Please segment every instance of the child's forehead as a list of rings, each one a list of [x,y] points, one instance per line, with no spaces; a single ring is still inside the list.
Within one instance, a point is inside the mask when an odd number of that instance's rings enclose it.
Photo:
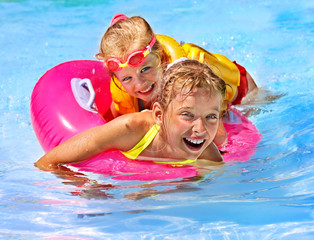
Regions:
[[[210,100],[211,96],[209,91],[207,90],[194,90],[194,88],[191,92],[187,93],[183,91],[183,92],[178,94],[174,97],[170,103],[171,106],[175,108],[180,107],[180,108],[184,107],[191,108],[199,104],[205,104]]]
[[[187,94],[180,94],[175,97],[170,103],[169,108],[170,106],[171,111],[175,111],[185,109],[203,109],[200,111],[204,111],[206,114],[207,112],[208,111],[216,110],[218,111],[221,106],[222,102],[222,96],[217,92],[212,92],[209,90],[200,88]]]
[[[204,96],[209,98],[211,97],[211,93],[210,89],[205,88],[195,87],[191,90],[190,91],[190,87],[186,87],[179,91],[178,93],[175,97],[174,99],[178,101],[184,101],[189,97]]]

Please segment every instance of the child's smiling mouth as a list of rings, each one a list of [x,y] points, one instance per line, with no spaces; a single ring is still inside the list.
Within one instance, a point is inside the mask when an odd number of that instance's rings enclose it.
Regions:
[[[156,84],[153,84],[151,85],[147,88],[141,91],[138,92],[141,94],[146,94],[152,91],[155,85]]]
[[[205,143],[205,139],[195,139],[187,138],[183,138],[184,142],[187,146],[190,149],[196,151],[194,150],[199,150],[203,145]]]

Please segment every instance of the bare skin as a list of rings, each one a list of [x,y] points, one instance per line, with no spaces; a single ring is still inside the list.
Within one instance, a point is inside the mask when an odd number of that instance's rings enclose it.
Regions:
[[[148,159],[164,159],[165,162],[170,161],[179,161],[187,159],[196,159],[198,158],[210,160],[216,162],[221,162],[222,158],[217,147],[213,142],[218,126],[219,111],[221,102],[220,96],[214,94],[208,99],[208,93],[204,90],[198,88],[182,101],[180,97],[173,99],[169,106],[169,111],[163,113],[159,103],[154,103],[153,110],[125,115],[119,117],[103,125],[85,131],[77,135],[54,148],[36,162],[34,165],[43,170],[54,170],[59,169],[60,165],[81,162],[110,149],[117,149],[121,151],[127,151],[134,147],[154,124],[163,125],[163,119],[167,119],[166,129],[169,127],[172,131],[165,132],[161,129],[152,142],[139,156]],[[190,145],[190,141],[196,142],[200,144]]]
[[[144,108],[151,109],[152,102],[156,96],[158,91],[158,85],[160,77],[160,72],[157,70],[156,61],[152,55],[148,55],[147,59],[144,62],[141,66],[137,67],[125,67],[120,71],[114,72],[115,76],[120,82],[126,91],[132,96],[143,100]],[[222,120],[220,120],[217,133],[214,139],[215,145],[219,146],[223,145],[227,139],[227,133],[223,125]],[[110,107],[113,117],[117,117],[120,115],[115,108],[113,102]]]

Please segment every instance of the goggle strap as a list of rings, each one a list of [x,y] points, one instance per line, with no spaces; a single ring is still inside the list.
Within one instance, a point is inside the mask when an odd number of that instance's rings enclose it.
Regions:
[[[156,41],[156,38],[153,34],[150,44],[145,48],[148,49],[144,52],[143,53],[144,57],[146,57],[152,50],[152,48]]]
[[[147,49],[147,50],[143,52],[143,56],[145,57],[150,53],[151,49]]]

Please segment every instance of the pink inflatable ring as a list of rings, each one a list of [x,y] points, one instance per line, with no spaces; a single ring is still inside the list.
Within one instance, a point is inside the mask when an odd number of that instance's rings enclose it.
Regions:
[[[46,152],[71,137],[87,129],[104,124],[112,119],[109,109],[111,104],[110,81],[111,78],[104,66],[103,62],[90,60],[78,60],[63,63],[54,67],[45,73],[38,81],[33,90],[31,98],[31,119],[34,131],[41,145]],[[198,173],[195,168],[191,166],[175,167],[169,165],[159,164],[147,161],[129,160],[117,150],[111,150],[103,153],[89,160],[73,165],[82,171],[89,171],[102,174],[111,175],[114,179],[125,180],[162,180],[194,176]],[[233,160],[248,160],[253,153],[256,144],[260,141],[261,137],[254,125],[247,119],[238,112],[232,110],[237,121],[225,123],[228,134],[228,143],[222,150],[226,152],[224,159],[228,161]]]

